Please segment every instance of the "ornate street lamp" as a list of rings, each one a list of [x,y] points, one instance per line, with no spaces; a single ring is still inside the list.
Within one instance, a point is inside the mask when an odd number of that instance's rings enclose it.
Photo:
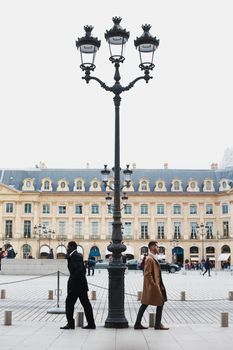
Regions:
[[[208,226],[203,223],[200,223],[200,225],[197,224],[196,227],[201,237],[202,247],[202,263],[205,259],[204,258],[204,241],[205,231],[203,230],[208,229]],[[199,232],[199,229],[201,229],[201,232]]]
[[[115,16],[112,20],[114,25],[110,30],[106,30],[105,39],[109,45],[110,55],[110,61],[114,64],[115,70],[114,78],[115,82],[111,87],[107,85],[97,77],[91,76],[91,72],[95,69],[94,61],[96,53],[100,47],[100,40],[91,36],[92,26],[84,26],[86,35],[76,41],[76,45],[81,54],[81,63],[80,67],[85,73],[84,79],[88,84],[91,79],[97,81],[103,89],[114,94],[115,118],[115,131],[114,170],[114,186],[109,186],[108,179],[110,172],[106,165],[102,172],[104,184],[114,193],[113,216],[113,220],[112,241],[107,248],[112,252],[112,261],[109,265],[108,271],[109,273],[109,312],[105,323],[105,327],[110,328],[128,328],[128,323],[124,314],[124,274],[126,268],[122,261],[122,252],[126,251],[126,247],[122,241],[121,200],[122,198],[123,206],[127,199],[126,193],[121,199],[121,189],[130,187],[130,176],[132,172],[128,166],[123,173],[125,177],[125,182],[121,186],[120,171],[120,111],[121,93],[130,90],[138,80],[145,80],[147,84],[152,77],[150,74],[154,67],[153,60],[155,51],[159,45],[159,41],[149,33],[150,25],[143,25],[143,35],[135,40],[135,45],[139,52],[140,58],[140,63],[139,67],[144,71],[144,75],[138,77],[132,81],[126,86],[122,86],[120,82],[121,78],[119,70],[120,64],[124,62],[124,48],[131,34],[120,26],[121,18]],[[109,192],[106,198],[108,205],[111,205],[112,198]],[[144,53],[147,57],[150,53],[150,59],[144,60]]]

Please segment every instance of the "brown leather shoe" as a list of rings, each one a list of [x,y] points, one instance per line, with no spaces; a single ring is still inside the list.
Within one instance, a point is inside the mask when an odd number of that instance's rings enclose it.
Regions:
[[[169,328],[168,327],[164,327],[163,324],[159,324],[161,325],[155,325],[154,329],[159,330],[169,330]]]
[[[135,330],[139,330],[140,328],[140,330],[147,329],[149,328],[147,327],[142,326],[144,325],[139,324],[135,324],[134,327]]]

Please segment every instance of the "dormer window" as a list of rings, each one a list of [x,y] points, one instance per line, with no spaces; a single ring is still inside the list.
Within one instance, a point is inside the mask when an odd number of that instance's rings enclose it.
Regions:
[[[198,186],[198,182],[195,180],[189,180],[187,190],[189,192],[198,192],[199,190]]]
[[[141,179],[140,181],[139,179],[139,191],[148,192],[150,191],[149,184],[149,180],[145,179]]]
[[[42,178],[42,182],[41,189],[43,191],[52,191],[52,182],[50,178],[44,178],[43,180]]]
[[[27,178],[23,180],[23,184],[22,189],[24,191],[33,191],[35,190],[34,185],[34,180],[35,179]]]
[[[97,179],[96,178],[90,181],[90,186],[89,191],[101,191],[101,182]]]
[[[68,181],[64,179],[60,179],[59,181],[58,179],[58,184],[57,191],[69,191],[69,186],[67,185],[69,185]]]
[[[231,189],[230,183],[228,183],[232,181],[230,179],[230,181],[227,179],[221,179],[219,182],[219,191],[227,191]]]
[[[74,179],[74,184],[73,191],[85,191],[85,183],[83,179],[81,178],[78,178]]]
[[[171,191],[182,191],[182,184],[181,180],[175,179],[173,181],[172,179],[172,184]]]
[[[155,187],[154,191],[159,192],[163,192],[167,191],[165,184],[165,181],[163,180],[157,180],[155,183]]]
[[[211,179],[205,179],[204,182],[203,191],[206,192],[214,192],[215,188],[214,190],[214,181]]]

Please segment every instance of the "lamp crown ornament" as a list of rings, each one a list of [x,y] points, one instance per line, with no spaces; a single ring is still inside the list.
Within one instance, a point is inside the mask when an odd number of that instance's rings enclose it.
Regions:
[[[91,33],[94,27],[91,25],[87,25],[85,26],[84,27],[84,31],[85,29],[86,36],[89,36],[87,37],[91,36]]]
[[[122,19],[123,18],[119,17],[116,16],[112,18],[114,25],[110,30],[106,30],[105,37],[108,42],[113,37],[122,37],[123,41],[125,42],[129,39],[130,33],[121,27],[120,23]]]
[[[143,27],[142,28],[145,34],[151,35],[149,32],[151,28],[151,25],[149,24],[145,24],[141,26]]]

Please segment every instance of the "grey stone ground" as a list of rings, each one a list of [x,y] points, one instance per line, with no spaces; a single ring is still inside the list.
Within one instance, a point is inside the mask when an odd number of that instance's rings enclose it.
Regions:
[[[58,328],[66,323],[64,314],[56,315],[46,313],[49,308],[56,306],[57,300],[48,300],[48,290],[55,290],[57,283],[57,274],[33,279],[33,276],[14,276],[0,275],[0,289],[6,289],[6,299],[0,299],[0,350],[41,349],[90,349],[94,350],[131,349],[146,349],[173,350],[180,349],[197,350],[222,349],[226,350],[233,349],[233,334],[232,330],[233,314],[233,301],[228,300],[228,293],[233,290],[233,276],[231,272],[213,272],[211,277],[203,276],[197,271],[191,271],[186,274],[181,272],[174,274],[163,273],[163,279],[167,289],[169,301],[165,304],[162,322],[170,327],[170,331],[156,331],[151,328],[144,331],[134,331],[133,326],[140,303],[137,299],[137,292],[141,290],[143,279],[141,271],[128,271],[125,277],[125,312],[129,325],[129,329],[118,330],[103,328],[108,309],[107,294],[108,279],[107,270],[96,270],[94,276],[88,276],[90,295],[92,291],[96,291],[97,300],[92,302],[97,328],[98,329],[90,331],[77,328],[73,331],[63,331]],[[62,292],[59,305],[63,309],[66,293],[67,276],[62,275],[60,281]],[[220,327],[221,312],[229,312],[229,328]],[[12,311],[12,326],[4,326],[4,313],[7,309]],[[149,312],[155,312],[155,307],[149,307],[143,320],[144,326],[149,324]],[[186,291],[186,301],[180,301],[181,291]],[[82,311],[81,305],[77,303],[76,311]]]

